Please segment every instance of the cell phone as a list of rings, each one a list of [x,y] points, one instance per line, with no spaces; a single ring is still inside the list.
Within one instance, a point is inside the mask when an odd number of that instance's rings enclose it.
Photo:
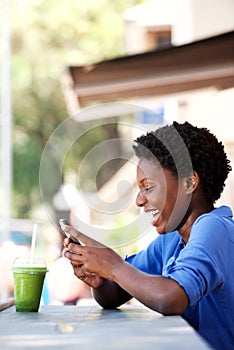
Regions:
[[[69,234],[69,233],[64,231],[64,227],[65,225],[69,225],[70,226],[69,222],[65,219],[60,219],[59,222],[61,229],[64,234],[68,238],[74,243],[81,245],[81,244],[78,239]]]

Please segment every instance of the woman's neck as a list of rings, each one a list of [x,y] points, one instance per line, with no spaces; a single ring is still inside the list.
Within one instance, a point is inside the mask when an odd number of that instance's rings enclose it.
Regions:
[[[209,204],[207,201],[203,201],[201,200],[198,205],[194,205],[194,204],[192,200],[191,204],[188,209],[185,216],[178,229],[179,234],[181,235],[185,243],[187,243],[190,236],[190,233],[193,225],[197,218],[203,214],[211,212],[214,208],[213,204]]]

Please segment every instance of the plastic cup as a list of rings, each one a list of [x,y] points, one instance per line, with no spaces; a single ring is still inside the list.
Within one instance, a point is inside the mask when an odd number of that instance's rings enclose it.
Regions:
[[[44,280],[47,270],[46,260],[42,257],[35,257],[32,259],[29,257],[17,257],[13,264],[14,288],[16,311],[21,312],[37,312],[39,308]]]

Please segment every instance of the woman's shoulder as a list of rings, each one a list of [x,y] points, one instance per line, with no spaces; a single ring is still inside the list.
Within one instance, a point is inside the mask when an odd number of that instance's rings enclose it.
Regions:
[[[197,233],[204,232],[208,235],[211,234],[213,239],[217,236],[220,236],[224,232],[230,241],[234,242],[234,222],[232,216],[232,211],[230,207],[226,206],[222,206],[215,209],[208,213],[203,214],[199,217],[198,217],[193,226],[191,233],[192,236]]]
[[[224,205],[213,209],[211,212],[205,213],[198,217],[194,224],[196,224],[202,221],[203,223],[204,221],[211,222],[219,222],[217,221],[224,222],[229,222],[230,224],[234,224],[232,210],[230,207]]]

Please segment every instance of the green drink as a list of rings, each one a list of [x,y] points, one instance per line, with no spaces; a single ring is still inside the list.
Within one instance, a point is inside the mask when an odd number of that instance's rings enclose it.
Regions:
[[[15,303],[16,307],[16,311],[25,312],[37,312],[40,304],[41,296],[45,275],[47,271],[46,263],[44,259],[40,257],[34,257],[33,260],[28,257],[24,258],[20,257],[15,260],[13,267],[14,283]]]

